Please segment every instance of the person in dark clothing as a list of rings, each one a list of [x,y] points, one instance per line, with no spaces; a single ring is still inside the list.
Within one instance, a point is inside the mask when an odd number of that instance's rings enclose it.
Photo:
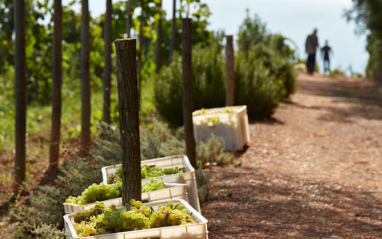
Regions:
[[[316,58],[316,50],[319,45],[318,43],[317,30],[318,29],[314,29],[313,33],[309,35],[308,36],[306,40],[305,47],[308,54],[307,64],[306,62],[306,64],[308,73],[312,75],[314,71],[315,62]]]
[[[321,48],[321,54],[323,57],[323,61],[324,71],[325,73],[329,73],[330,71],[330,53],[332,53],[331,47],[329,47],[327,39],[326,42],[325,46]]]

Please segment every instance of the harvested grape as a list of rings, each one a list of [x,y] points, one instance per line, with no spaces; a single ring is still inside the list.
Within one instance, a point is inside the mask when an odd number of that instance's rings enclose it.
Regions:
[[[179,167],[171,168],[162,168],[154,167],[146,165],[142,165],[144,166],[141,166],[141,178],[144,179],[153,178],[167,175],[176,174],[182,173],[186,171],[184,167],[180,168]],[[117,172],[108,178],[108,183],[110,184],[123,181],[122,180],[122,166],[119,166]]]
[[[110,206],[105,208],[103,204],[97,202],[95,207],[87,211],[75,214],[74,219],[75,223],[74,227],[78,236],[82,236],[83,237],[118,232],[145,229],[168,226],[194,224],[196,223],[186,209],[180,204],[174,204],[170,202],[165,206],[163,205],[159,205],[157,211],[139,201],[132,200],[125,207],[117,209],[115,206]]]
[[[122,190],[122,183],[119,181],[115,182],[117,183],[106,185],[102,183],[98,184],[93,184],[86,189],[81,195],[77,197],[69,196],[65,202],[73,204],[82,205],[93,203],[97,201],[102,201],[117,198],[121,196]],[[142,193],[144,193],[165,188],[163,181],[153,179],[148,182],[143,184],[142,185]]]

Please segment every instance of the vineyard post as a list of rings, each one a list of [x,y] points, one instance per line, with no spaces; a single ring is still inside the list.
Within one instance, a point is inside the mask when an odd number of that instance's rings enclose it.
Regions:
[[[171,37],[170,48],[169,57],[171,63],[173,59],[173,54],[175,46],[176,36],[176,0],[173,0],[172,22],[171,25]]]
[[[138,99],[137,78],[136,57],[136,39],[130,39],[115,40],[117,61],[117,78],[119,105],[120,141],[122,149],[122,200],[124,205],[132,199],[141,200],[141,167],[140,152],[139,129],[139,117],[138,110],[139,106]]]
[[[16,107],[15,124],[15,171],[16,191],[25,179],[26,143],[26,114],[27,102],[26,98],[27,94],[26,87],[26,63],[25,40],[25,18],[26,14],[25,7],[25,0],[16,0],[15,3],[14,15],[15,33],[15,52],[14,56],[15,62],[15,103]]]
[[[111,106],[111,66],[112,56],[111,58],[112,50],[112,0],[106,0],[106,8],[104,28],[104,41],[105,45],[104,58],[105,67],[104,65],[103,92],[103,121],[108,124],[112,123],[111,122],[110,108]]]
[[[157,33],[156,50],[156,66],[155,73],[158,75],[162,66],[162,59],[161,55],[162,49],[162,0],[159,0],[159,2],[157,5],[157,6],[159,10],[159,16],[157,29]]]
[[[127,37],[130,38],[131,36],[131,27],[132,17],[131,10],[132,0],[128,0],[127,3],[127,12],[126,25]]]
[[[88,154],[90,139],[90,125],[91,107],[90,74],[90,44],[89,21],[89,9],[88,0],[81,0],[82,11],[81,22],[81,153],[83,157]]]
[[[53,16],[54,26],[53,53],[52,76],[53,80],[52,85],[52,113],[51,136],[49,156],[49,166],[48,170],[52,175],[56,176],[58,171],[58,166],[59,162],[61,122],[62,100],[61,94],[62,78],[62,5],[61,0],[54,0],[54,12]]]
[[[182,56],[183,62],[183,119],[185,131],[186,143],[186,149],[187,155],[192,165],[195,169],[197,168],[196,153],[196,145],[194,137],[193,128],[192,114],[193,108],[192,83],[192,27],[192,23],[190,18],[182,19],[183,34],[182,35],[183,52]]]
[[[226,106],[233,106],[234,104],[234,57],[233,40],[233,36],[229,34],[226,38],[227,42],[226,43],[226,70],[227,74],[226,91]]]

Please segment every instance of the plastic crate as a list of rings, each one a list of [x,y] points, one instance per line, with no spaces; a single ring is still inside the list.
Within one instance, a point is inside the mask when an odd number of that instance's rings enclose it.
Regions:
[[[196,224],[181,225],[177,226],[172,226],[157,228],[123,232],[100,235],[95,236],[83,237],[78,237],[76,232],[74,228],[74,215],[76,214],[65,215],[64,218],[66,230],[70,233],[73,239],[89,239],[128,239],[149,238],[158,237],[162,239],[202,239],[208,239],[207,220],[190,205],[185,201],[181,199],[176,200],[165,200],[152,203],[145,203],[145,205],[152,206],[155,210],[160,204],[164,205],[171,201],[171,202],[176,203],[181,203],[188,211],[192,213],[191,217],[192,217]]]
[[[162,189],[144,193],[142,193],[142,201],[147,200],[150,202],[154,202],[163,200],[182,199],[188,202],[187,193],[185,184],[165,183],[165,189]],[[80,205],[67,203],[63,203],[66,214],[76,213],[84,211],[94,207],[95,203]],[[122,197],[103,201],[105,207],[108,206],[114,205],[118,207],[123,206],[122,201]]]
[[[195,176],[195,170],[190,163],[188,157],[184,155],[177,156],[173,156],[141,161],[141,165],[146,165],[164,168],[184,167],[186,172],[182,173],[163,176],[159,177],[155,177],[155,179],[160,179],[166,183],[182,183],[186,184],[186,188],[187,190],[189,203],[199,212],[201,212]],[[102,170],[103,180],[104,184],[108,184],[107,181],[110,176],[116,173],[120,164],[119,165],[103,167]]]
[[[225,142],[225,150],[243,150],[244,146],[250,142],[249,126],[248,123],[247,108],[244,104],[244,106],[235,106],[218,108],[206,109],[206,113],[204,113],[200,110],[193,112],[193,119],[194,135],[196,142],[206,142],[211,136],[213,133],[215,136],[224,138]],[[230,109],[236,112],[230,113],[225,111],[226,109]]]

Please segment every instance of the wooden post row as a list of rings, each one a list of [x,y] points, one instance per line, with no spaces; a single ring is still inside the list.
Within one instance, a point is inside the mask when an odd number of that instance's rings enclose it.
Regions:
[[[229,34],[226,38],[227,42],[226,43],[226,70],[227,74],[226,91],[226,106],[233,106],[234,104],[234,57],[233,40],[233,36]]]
[[[138,110],[139,106],[138,99],[136,59],[136,39],[120,39],[122,40],[115,40],[117,61],[117,78],[119,105],[119,117],[121,141],[122,153],[122,201],[124,205],[132,199],[141,200],[141,165],[140,152],[139,129],[139,117]]]
[[[191,164],[195,169],[197,168],[196,153],[196,145],[193,132],[193,125],[192,116],[193,106],[192,83],[192,27],[192,23],[190,18],[182,19],[183,35],[182,34],[183,53],[182,57],[183,61],[183,119],[185,131],[186,143],[186,152]]]

